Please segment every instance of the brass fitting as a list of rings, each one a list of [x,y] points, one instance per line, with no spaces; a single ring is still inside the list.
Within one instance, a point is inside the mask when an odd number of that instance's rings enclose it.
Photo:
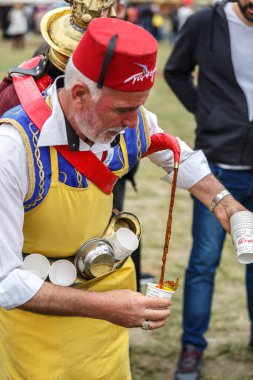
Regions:
[[[53,64],[55,66],[62,71],[64,71],[69,58],[72,54],[86,29],[93,18],[104,17],[117,17],[114,8],[115,0],[64,0],[71,6],[65,7],[57,8],[46,13],[41,20],[41,32],[43,37],[50,47],[48,55],[49,59]]]

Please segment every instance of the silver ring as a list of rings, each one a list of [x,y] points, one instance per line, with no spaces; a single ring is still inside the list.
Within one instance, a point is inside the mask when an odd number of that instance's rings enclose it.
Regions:
[[[150,326],[149,321],[145,320],[144,321],[141,326],[141,329],[145,330],[149,330],[150,328]]]

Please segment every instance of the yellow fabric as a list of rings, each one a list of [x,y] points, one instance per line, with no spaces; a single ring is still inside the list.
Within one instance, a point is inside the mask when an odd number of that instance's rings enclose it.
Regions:
[[[25,220],[23,229],[24,235],[24,252],[29,253],[33,253],[36,246],[36,252],[44,255],[48,257],[65,257],[73,255],[86,240],[102,235],[109,221],[112,208],[112,197],[105,194],[90,182],[88,188],[76,188],[70,187],[58,181],[58,168],[57,151],[51,147],[52,167],[52,180],[49,192],[40,205],[25,213]]]
[[[128,330],[105,321],[99,320],[75,317],[59,317],[42,315],[23,311],[18,309],[7,311],[0,308],[0,361],[0,380],[131,380],[128,352]],[[25,217],[24,231],[25,239],[25,252],[39,252],[50,257],[64,257],[74,253],[84,241],[95,236],[100,236],[106,228],[111,212],[112,197],[104,194],[91,184],[88,188],[82,189],[71,188],[58,182],[57,152],[52,147],[51,151],[52,175],[52,184],[46,197],[40,205],[27,213]],[[135,289],[135,276],[132,260],[128,259],[123,267],[94,285],[88,290],[97,291],[105,291],[115,289]]]

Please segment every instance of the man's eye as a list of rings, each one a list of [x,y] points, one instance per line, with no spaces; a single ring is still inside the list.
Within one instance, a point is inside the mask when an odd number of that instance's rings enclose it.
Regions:
[[[128,110],[124,109],[117,109],[116,111],[119,113],[125,113],[130,111],[127,109]]]
[[[126,109],[117,109],[117,112],[123,114],[123,113],[127,113],[136,111],[136,108],[130,108]]]

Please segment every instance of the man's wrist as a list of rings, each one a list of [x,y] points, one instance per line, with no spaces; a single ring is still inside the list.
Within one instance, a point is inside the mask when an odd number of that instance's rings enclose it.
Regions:
[[[231,195],[231,193],[227,190],[225,189],[220,192],[216,194],[216,195],[209,204],[208,207],[211,212],[214,212],[215,207],[219,204],[222,199],[229,195]]]

